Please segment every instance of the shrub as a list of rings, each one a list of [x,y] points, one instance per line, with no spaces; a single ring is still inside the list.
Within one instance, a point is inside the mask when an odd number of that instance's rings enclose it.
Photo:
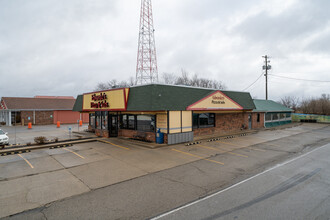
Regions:
[[[54,142],[58,142],[59,140],[59,138],[57,136],[55,139],[54,137]]]
[[[38,137],[35,137],[34,140],[36,144],[44,144],[46,141],[47,140],[46,137],[42,136]]]
[[[31,142],[27,142],[26,144],[27,146],[31,146],[32,145]]]

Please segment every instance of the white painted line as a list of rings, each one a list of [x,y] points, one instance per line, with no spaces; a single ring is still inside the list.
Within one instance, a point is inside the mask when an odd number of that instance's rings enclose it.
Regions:
[[[153,218],[151,219],[154,220],[160,219],[166,216],[181,210],[198,203],[213,197],[229,190],[244,183],[253,179],[259,176],[278,168],[295,161],[308,155],[327,146],[328,144],[313,150],[305,154],[299,156],[295,158],[285,162],[281,164],[276,165],[273,167],[258,174],[233,185],[227,188],[208,196],[185,205],[168,212]]]

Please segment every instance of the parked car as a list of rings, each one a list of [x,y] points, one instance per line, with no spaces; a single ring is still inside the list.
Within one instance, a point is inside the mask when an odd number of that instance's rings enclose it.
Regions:
[[[0,128],[0,146],[9,145],[9,137],[6,135],[9,133],[6,133],[2,130]]]

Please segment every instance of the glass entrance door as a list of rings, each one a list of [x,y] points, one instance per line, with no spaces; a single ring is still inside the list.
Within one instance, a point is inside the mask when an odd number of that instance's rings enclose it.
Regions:
[[[109,113],[109,136],[112,137],[117,137],[118,135],[118,116],[116,115],[110,115]]]

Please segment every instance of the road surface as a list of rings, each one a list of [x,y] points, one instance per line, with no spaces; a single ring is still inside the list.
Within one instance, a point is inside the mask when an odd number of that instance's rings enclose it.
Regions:
[[[154,219],[240,219],[330,219],[330,143],[308,153],[267,170],[250,178],[212,195],[164,214]]]

